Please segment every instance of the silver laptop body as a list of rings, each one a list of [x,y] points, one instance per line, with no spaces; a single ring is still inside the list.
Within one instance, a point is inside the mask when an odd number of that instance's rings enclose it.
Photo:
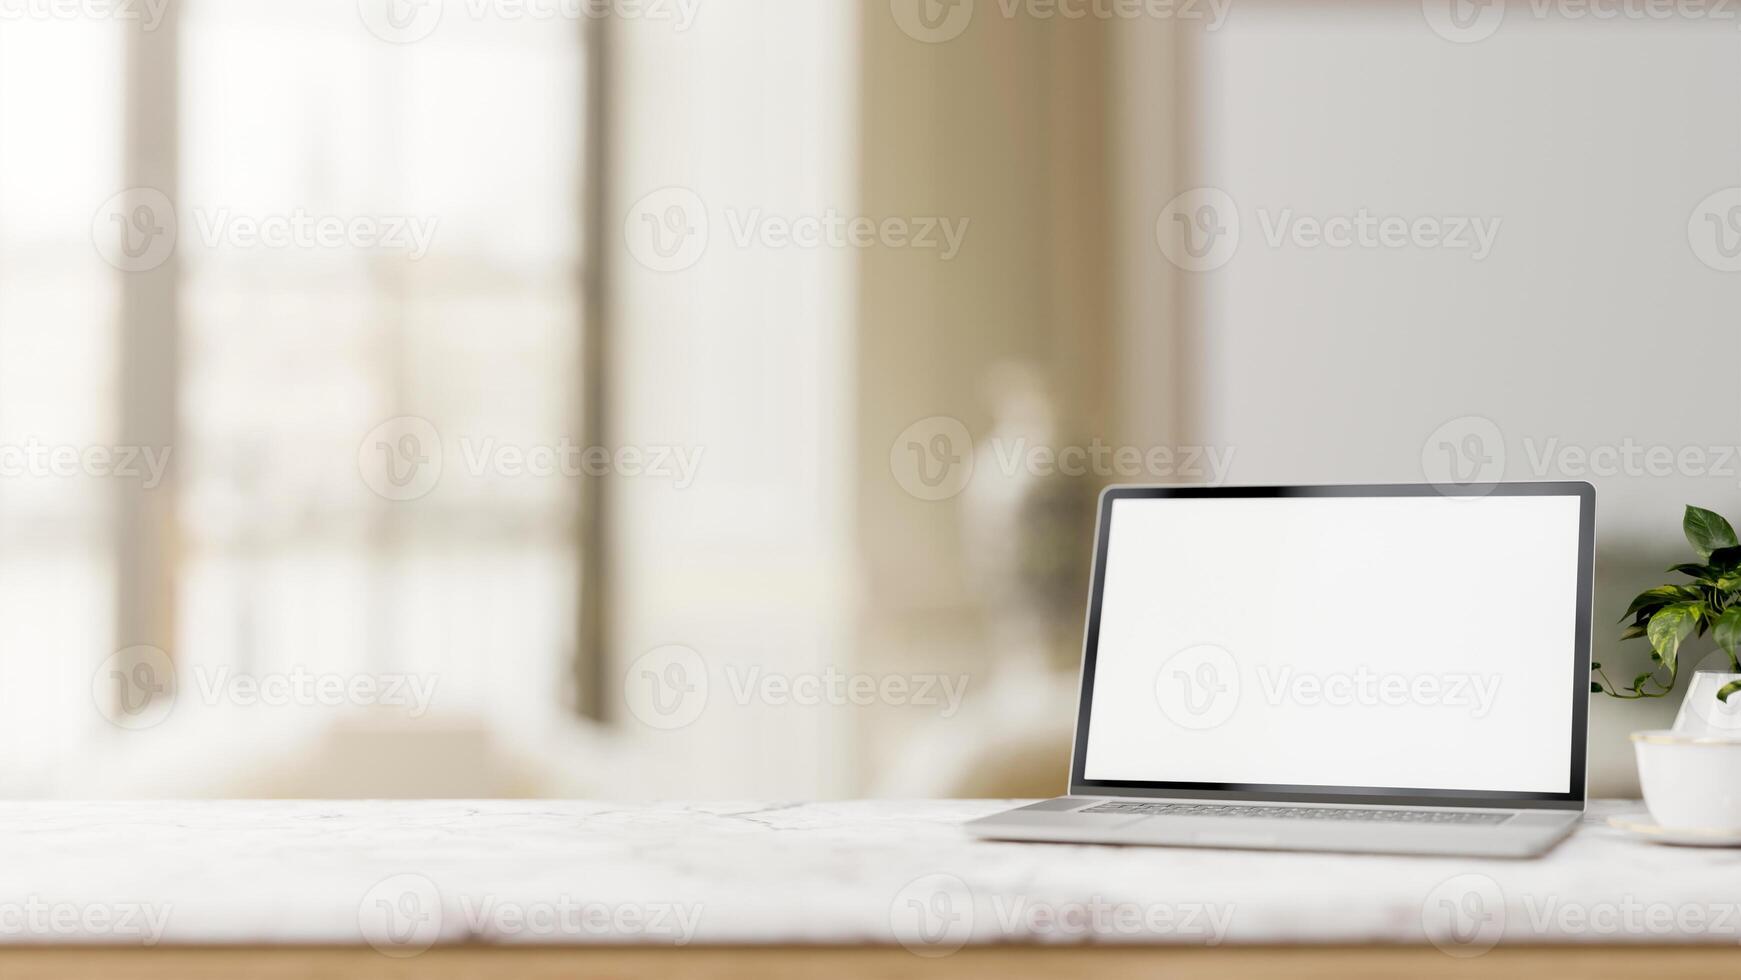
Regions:
[[[1569,833],[1584,813],[1595,489],[1585,482],[1491,484],[1244,487],[1112,487],[1101,498],[1068,794],[969,822],[970,833],[992,839],[1518,857],[1540,855]]]

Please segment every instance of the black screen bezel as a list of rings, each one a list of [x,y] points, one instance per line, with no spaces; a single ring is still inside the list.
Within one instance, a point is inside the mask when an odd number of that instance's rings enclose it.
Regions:
[[[1101,494],[1095,544],[1069,791],[1070,795],[1160,797],[1176,798],[1481,807],[1524,803],[1550,809],[1580,809],[1585,802],[1594,536],[1594,487],[1585,481],[1454,485],[1445,487],[1431,484],[1314,485],[1243,487],[1109,487]],[[1276,784],[1093,780],[1084,777],[1109,534],[1114,506],[1119,500],[1170,498],[1412,497],[1421,496],[1478,497],[1487,496],[1573,496],[1579,498],[1578,575],[1573,656],[1573,723],[1570,772],[1567,792],[1446,790],[1421,787],[1355,787]]]

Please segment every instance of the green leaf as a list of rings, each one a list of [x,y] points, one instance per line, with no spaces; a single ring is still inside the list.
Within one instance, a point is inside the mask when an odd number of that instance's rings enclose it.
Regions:
[[[1632,684],[1631,689],[1636,692],[1640,690],[1644,682],[1650,679],[1652,675],[1649,671],[1637,676]]]
[[[1647,636],[1647,630],[1645,624],[1636,624],[1627,628],[1620,636],[1621,641],[1643,637]]]
[[[1728,609],[1716,618],[1713,628],[1713,638],[1717,644],[1729,657],[1731,665],[1741,669],[1740,662],[1737,658],[1737,650],[1741,645],[1741,605]]]
[[[1713,571],[1721,572],[1731,572],[1741,567],[1741,546],[1728,546],[1717,548],[1710,553],[1709,563]]]
[[[1665,585],[1649,589],[1637,596],[1629,606],[1621,618],[1623,622],[1627,617],[1654,611],[1658,608],[1675,602],[1700,598],[1697,590],[1678,585]]]
[[[1696,563],[1681,563],[1669,567],[1667,571],[1685,574],[1701,581],[1709,581],[1714,579],[1714,569],[1707,565]]]
[[[1694,630],[1698,614],[1696,606],[1690,603],[1682,603],[1664,607],[1652,616],[1648,628],[1648,635],[1651,645],[1662,658],[1663,664],[1673,672],[1679,647]]]
[[[1741,690],[1741,681],[1732,681],[1720,689],[1717,693],[1718,699],[1726,703],[1729,697],[1736,692]]]
[[[1592,662],[1591,667],[1592,670],[1600,670],[1602,666],[1600,662]]]
[[[1590,686],[1590,693],[1603,693],[1603,689],[1600,683],[1592,682]],[[1741,684],[1741,681],[1736,683]]]
[[[1683,520],[1683,529],[1687,539],[1702,559],[1709,560],[1716,549],[1735,547],[1738,543],[1735,531],[1726,519],[1711,510],[1688,505]]]

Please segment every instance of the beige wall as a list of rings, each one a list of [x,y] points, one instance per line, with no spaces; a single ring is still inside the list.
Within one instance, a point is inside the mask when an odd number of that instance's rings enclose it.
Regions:
[[[1108,140],[1109,33],[1103,23],[1041,24],[1025,18],[1006,19],[984,4],[960,37],[929,44],[902,31],[885,0],[863,4],[861,208],[865,214],[929,214],[971,221],[964,249],[950,262],[915,251],[873,250],[861,257],[857,334],[857,535],[862,573],[861,660],[877,669],[966,671],[976,714],[944,721],[894,709],[863,718],[861,745],[875,785],[899,792],[966,790],[942,782],[875,781],[913,753],[911,728],[930,724],[937,734],[931,748],[995,741],[990,703],[1005,654],[984,618],[965,518],[971,501],[999,492],[1000,475],[979,466],[970,491],[942,502],[916,499],[891,474],[890,447],[908,425],[937,415],[960,420],[977,441],[993,426],[994,375],[1000,364],[1032,366],[1061,409],[1059,437],[1074,443],[1109,430],[1117,402],[1111,386],[1115,257],[1108,235],[1113,169]],[[1057,789],[1062,769],[1046,765],[1039,792]]]

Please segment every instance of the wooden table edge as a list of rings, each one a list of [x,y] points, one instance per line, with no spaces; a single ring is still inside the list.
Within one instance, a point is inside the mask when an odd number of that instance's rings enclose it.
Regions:
[[[920,957],[898,947],[826,946],[438,946],[411,957],[393,958],[366,947],[265,945],[125,947],[40,945],[0,947],[0,978],[27,980],[102,977],[123,980],[232,980],[236,978],[345,978],[539,980],[592,976],[740,980],[812,980],[819,976],[890,978],[945,976],[1002,980],[1081,977],[1093,971],[1166,977],[1170,980],[1274,980],[1278,977],[1343,978],[1528,977],[1574,975],[1584,980],[1684,977],[1734,979],[1741,957],[1734,945],[1582,945],[1500,946],[1473,956],[1454,957],[1430,946],[1409,945],[1049,946],[1020,945],[970,946],[945,956]]]

